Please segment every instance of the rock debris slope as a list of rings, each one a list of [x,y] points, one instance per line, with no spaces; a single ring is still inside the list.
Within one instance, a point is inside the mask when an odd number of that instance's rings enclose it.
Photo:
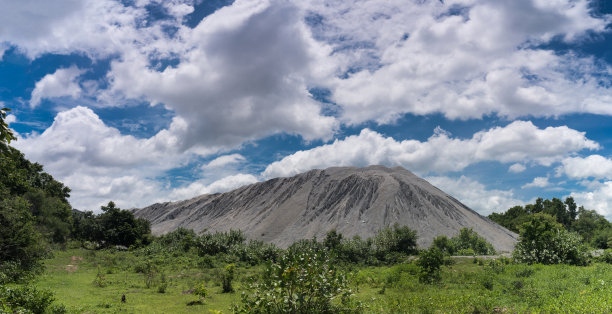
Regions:
[[[226,193],[208,194],[182,201],[157,204],[134,210],[134,215],[151,221],[153,234],[162,234],[182,227],[202,231],[226,231],[230,229],[241,229],[250,239],[258,239],[285,247],[299,239],[316,237],[322,239],[329,230],[334,228],[346,237],[360,236],[365,239],[376,234],[379,229],[397,223],[408,226],[418,232],[418,243],[420,247],[428,247],[437,235],[455,236],[462,227],[472,228],[491,243],[497,251],[512,251],[517,235],[473,211],[458,201],[402,167],[389,168],[382,166],[371,166],[366,168],[336,167],[320,170],[313,170],[292,177],[278,178],[242,187]]]

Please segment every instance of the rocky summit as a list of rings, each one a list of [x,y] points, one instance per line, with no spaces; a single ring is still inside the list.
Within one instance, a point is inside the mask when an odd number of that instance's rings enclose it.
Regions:
[[[404,168],[398,167],[371,166],[366,168],[344,167],[335,167],[322,170],[312,170],[292,177],[278,178],[245,186],[229,192],[203,195],[188,200],[155,204],[144,208],[134,210],[135,216],[150,220],[154,234],[162,234],[181,227],[201,231],[226,231],[230,229],[241,229],[249,239],[258,239],[285,247],[300,239],[316,237],[321,240],[329,230],[335,229],[346,237],[360,236],[365,238],[374,236],[381,228],[398,223],[417,231],[419,247],[428,247],[437,235],[455,236],[464,227],[471,228],[489,241],[498,252],[511,252],[517,239],[517,235],[475,212],[455,199]]]

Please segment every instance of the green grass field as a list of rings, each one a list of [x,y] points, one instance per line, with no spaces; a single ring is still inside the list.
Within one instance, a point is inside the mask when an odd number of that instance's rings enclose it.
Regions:
[[[612,265],[599,263],[586,267],[559,265],[550,266],[505,264],[501,262],[482,261],[475,263],[473,258],[461,258],[453,265],[443,267],[442,280],[436,284],[423,284],[418,281],[418,267],[411,263],[377,267],[365,267],[349,266],[346,270],[357,300],[361,301],[368,313],[442,313],[541,312],[612,313]],[[220,276],[222,268],[199,268],[179,257],[175,263],[169,263],[157,270],[147,286],[144,274],[134,272],[135,265],[142,259],[129,252],[116,252],[70,249],[65,251],[54,251],[54,258],[45,261],[47,271],[36,279],[36,287],[53,290],[57,302],[64,304],[70,313],[206,313],[230,313],[232,305],[240,302],[240,293],[247,290],[246,279],[262,272],[262,267],[238,265],[234,285],[236,293],[221,293]],[[201,305],[186,305],[190,302],[198,300],[197,296],[186,292],[204,282],[209,293]],[[162,272],[166,278],[167,286],[164,293],[157,292],[161,283]],[[126,303],[121,302],[122,295],[126,295]]]

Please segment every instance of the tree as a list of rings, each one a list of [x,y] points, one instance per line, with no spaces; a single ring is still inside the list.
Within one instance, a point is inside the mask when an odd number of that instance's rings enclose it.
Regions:
[[[40,242],[40,236],[35,227],[33,218],[29,211],[29,203],[24,199],[20,197],[15,197],[6,199],[0,201],[0,243],[0,282],[5,281],[13,281],[19,279],[23,273],[33,270],[37,267],[40,259],[45,255],[45,251]],[[3,278],[2,274],[11,278]]]
[[[573,197],[570,196],[565,199],[564,203],[567,207],[567,209],[569,213],[570,218],[572,222],[576,220],[576,217],[578,213],[577,210],[577,205],[574,200]]]
[[[417,243],[417,236],[416,231],[410,229],[409,227],[405,226],[400,227],[398,223],[395,223],[393,228],[387,227],[380,230],[374,238],[374,242],[376,245],[377,254],[381,257],[388,253],[397,253],[412,254],[416,253]]]
[[[451,239],[452,246],[456,252],[463,250],[467,250],[471,249],[475,254],[486,255],[491,255],[496,253],[493,246],[471,228],[461,228],[459,234]]]
[[[416,263],[421,269],[419,276],[419,281],[426,283],[432,283],[437,282],[441,279],[440,272],[441,267],[444,263],[444,254],[439,248],[435,246],[431,246],[428,251],[423,251],[419,254],[419,258]]]
[[[323,244],[328,250],[332,251],[336,251],[340,246],[341,245],[343,236],[334,229],[332,229],[327,233],[325,238],[323,242]]]
[[[603,216],[592,210],[587,210],[580,206],[578,213],[578,218],[572,223],[571,229],[581,235],[586,242],[590,243],[597,248],[607,249],[608,235],[612,236],[612,224]]]
[[[147,220],[140,218],[136,219],[131,211],[122,210],[116,206],[114,202],[110,201],[107,206],[102,206],[101,209],[104,212],[96,218],[97,222],[96,226],[98,230],[94,230],[93,239],[105,246],[114,245],[122,245],[128,247],[134,245],[146,244],[150,242],[150,224]]]
[[[7,113],[7,112],[12,111],[11,110],[7,108],[3,108],[1,109],[0,110],[0,143],[5,142],[9,145],[12,140],[16,140],[16,138],[6,122],[5,121]]]

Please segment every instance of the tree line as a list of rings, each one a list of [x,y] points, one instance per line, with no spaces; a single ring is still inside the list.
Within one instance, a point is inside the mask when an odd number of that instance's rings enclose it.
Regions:
[[[612,248],[612,224],[606,218],[595,211],[586,209],[582,205],[579,208],[572,197],[568,197],[563,201],[557,198],[547,199],[537,198],[534,204],[528,204],[524,206],[515,206],[502,213],[493,213],[488,216],[490,219],[514,232],[519,233],[522,226],[536,217],[540,217],[541,220],[553,221],[555,226],[569,232],[573,232],[579,235],[584,242],[598,249],[605,249]],[[541,218],[544,214],[548,218]]]

